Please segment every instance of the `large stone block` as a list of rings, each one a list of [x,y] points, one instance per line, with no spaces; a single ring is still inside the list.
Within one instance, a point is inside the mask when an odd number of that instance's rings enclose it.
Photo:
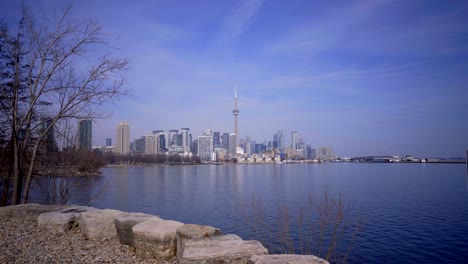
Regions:
[[[329,264],[329,262],[321,258],[311,255],[299,255],[281,254],[276,255],[258,255],[252,256],[249,260],[248,264]]]
[[[152,217],[157,217],[142,213],[124,213],[117,217],[114,221],[118,236],[120,243],[125,245],[129,245],[134,246],[134,235],[132,229],[134,226]]]
[[[43,213],[60,210],[67,207],[63,205],[46,205],[36,204],[30,203],[32,204],[24,204],[12,206],[0,207],[0,214],[4,217],[11,217],[37,221],[39,215]]]
[[[185,246],[185,241],[192,239],[209,238],[215,236],[223,235],[220,229],[209,226],[200,225],[192,224],[185,224],[177,229],[177,258],[180,262],[181,257],[182,257]]]
[[[117,233],[114,222],[117,217],[124,213],[123,212],[109,209],[99,210],[89,211],[81,213],[78,217],[78,223],[81,231],[83,235],[89,239],[108,239],[117,237]]]
[[[59,211],[44,213],[40,214],[38,218],[38,225],[43,228],[49,230],[60,232],[68,232],[75,224],[80,213],[98,209],[90,207],[82,206],[69,206]]]
[[[217,263],[244,264],[248,262],[249,258],[254,255],[264,255],[268,253],[267,249],[259,242],[254,240],[248,241],[244,241],[236,235],[225,235],[221,236],[216,236],[206,239],[193,239],[185,241],[185,246],[183,254],[178,264],[197,263],[211,264]]]
[[[134,226],[132,230],[134,235],[134,246],[136,250],[136,255],[143,259],[154,258],[159,262],[170,259],[176,256],[176,229],[184,224],[183,223],[169,220],[165,220],[155,217],[153,217]]]

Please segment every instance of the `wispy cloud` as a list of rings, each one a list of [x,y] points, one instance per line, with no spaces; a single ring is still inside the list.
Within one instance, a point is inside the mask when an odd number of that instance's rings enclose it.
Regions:
[[[225,19],[222,26],[220,34],[221,40],[228,40],[240,36],[247,29],[251,22],[259,11],[265,0],[243,0],[236,3],[237,4],[231,12]]]

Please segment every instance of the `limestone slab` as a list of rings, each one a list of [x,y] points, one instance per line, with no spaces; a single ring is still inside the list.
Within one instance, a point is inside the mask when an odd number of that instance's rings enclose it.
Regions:
[[[134,246],[134,235],[132,229],[134,226],[152,217],[157,217],[148,214],[140,213],[123,213],[115,219],[114,223],[116,228],[118,237],[121,244]]]
[[[209,226],[203,225],[189,224],[185,224],[177,229],[176,236],[177,234],[177,259],[180,260],[183,254],[185,246],[186,241],[191,239],[210,238],[210,237],[222,235],[222,233],[220,229]]]
[[[31,203],[27,204],[16,205],[12,206],[0,207],[0,214],[5,217],[9,217],[20,218],[30,220],[37,221],[39,215],[43,213],[60,210],[67,207],[63,205],[44,205]]]
[[[143,259],[153,258],[160,262],[165,260],[169,260],[176,256],[176,229],[184,224],[183,223],[175,221],[160,219],[162,218],[153,217],[134,226],[132,229],[134,237],[134,246],[136,250],[136,255]]]
[[[329,262],[323,259],[313,255],[304,255],[282,254],[277,254],[275,255],[258,255],[252,256],[249,260],[248,264],[329,264]]]
[[[259,242],[254,240],[245,241],[236,235],[224,235],[220,236],[216,236],[206,239],[192,239],[186,241],[184,251],[178,264],[197,263],[211,264],[218,263],[243,264],[247,263],[250,257],[254,255],[264,255],[268,253],[267,249]]]
[[[98,210],[83,212],[79,214],[78,219],[78,223],[81,231],[84,236],[89,239],[109,239],[117,237],[117,233],[114,222],[117,217],[124,213],[116,210],[107,209],[102,210]]]
[[[58,232],[68,232],[75,224],[77,220],[77,216],[81,213],[86,212],[92,210],[98,210],[95,208],[83,206],[69,206],[65,208],[58,211],[51,212],[45,213],[40,214],[38,218],[38,225],[42,228]]]

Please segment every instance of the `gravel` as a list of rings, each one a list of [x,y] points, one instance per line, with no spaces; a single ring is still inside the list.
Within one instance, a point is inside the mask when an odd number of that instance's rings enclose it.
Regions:
[[[0,263],[157,263],[154,259],[146,260],[142,260],[135,256],[135,249],[130,246],[120,244],[117,239],[106,239],[97,241],[93,240],[87,240],[80,232],[79,228],[76,228],[67,233],[61,233],[41,229],[38,225],[36,221],[30,219],[7,216],[0,214]],[[177,263],[175,260],[166,263]]]

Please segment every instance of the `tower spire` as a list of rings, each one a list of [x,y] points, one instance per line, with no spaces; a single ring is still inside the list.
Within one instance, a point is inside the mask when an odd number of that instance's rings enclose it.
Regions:
[[[237,103],[237,88],[235,84],[234,91],[234,107],[233,111],[234,119],[234,126],[235,140],[235,144],[236,150],[237,152],[238,142],[239,142],[238,137],[238,119],[239,111]],[[234,155],[237,153],[233,153]]]

